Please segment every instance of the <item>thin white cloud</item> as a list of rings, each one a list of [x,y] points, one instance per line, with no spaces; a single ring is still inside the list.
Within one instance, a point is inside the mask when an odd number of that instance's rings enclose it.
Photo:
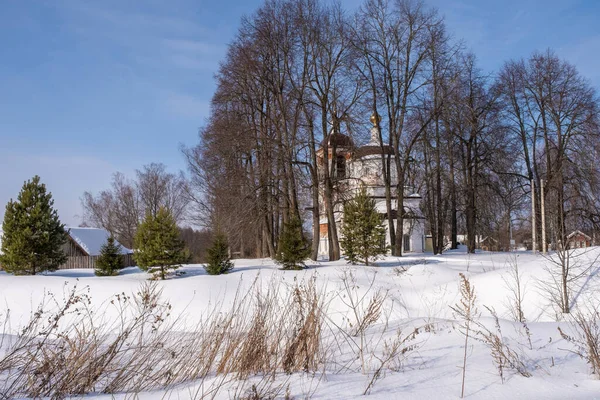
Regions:
[[[169,3],[162,3],[162,7],[158,9],[149,7],[147,3],[137,2],[130,3],[122,2],[104,2],[77,0],[65,0],[56,3],[58,9],[64,12],[66,17],[70,17],[70,22],[77,25],[87,26],[92,32],[95,27],[88,22],[92,22],[113,28],[103,32],[108,35],[127,32],[131,35],[155,35],[159,36],[166,33],[172,35],[203,35],[211,31],[193,21],[178,15],[169,15],[169,12],[173,9]],[[141,8],[150,11],[140,12]],[[128,36],[120,39],[127,40]]]
[[[161,39],[162,48],[167,60],[171,62],[174,66],[199,71],[213,71],[217,69],[219,60],[223,57],[226,51],[226,46],[222,44],[218,44],[195,40],[183,39]]]
[[[216,55],[224,50],[224,45],[220,44],[213,44],[199,41],[195,40],[183,39],[163,39],[163,44],[174,51],[186,52],[189,53],[207,55]]]
[[[166,93],[164,97],[164,104],[171,114],[188,118],[196,118],[200,123],[204,118],[208,117],[209,109],[209,102],[203,100],[197,97],[185,94],[172,92],[173,93]]]
[[[158,10],[141,12],[137,9],[125,9],[115,6],[111,7],[102,2],[63,1],[59,8],[70,28],[80,35],[88,38],[104,40],[114,45],[125,47],[134,56],[138,54],[156,54],[158,48],[162,56],[169,52],[175,55],[184,53],[190,55],[216,56],[223,52],[224,46],[219,42],[223,39],[218,33],[204,27],[196,21],[190,20],[182,16],[172,16],[167,14],[168,7],[161,11],[163,15],[157,14]],[[160,59],[163,63],[169,60],[168,53],[166,57]]]
[[[208,100],[203,100],[200,96],[209,97],[207,93],[189,94],[189,87],[194,86],[197,90],[202,81],[205,86],[210,86],[210,81],[226,51],[226,47],[219,32],[209,29],[183,15],[172,14],[172,8],[167,4],[158,5],[163,8],[145,7],[127,8],[127,3],[112,3],[63,0],[59,7],[70,27],[80,36],[92,41],[110,45],[111,53],[107,54],[115,65],[127,72],[127,79],[145,92],[147,98],[151,98],[171,116],[178,117],[205,117],[208,112]],[[113,54],[113,47],[124,49],[123,54],[120,58]]]

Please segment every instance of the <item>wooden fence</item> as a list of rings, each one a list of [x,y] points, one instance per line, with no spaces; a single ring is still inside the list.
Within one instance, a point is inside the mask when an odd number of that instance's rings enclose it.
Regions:
[[[94,269],[96,266],[96,262],[99,256],[67,256],[67,262],[58,267],[61,269],[77,269],[81,268],[88,269]],[[122,256],[122,263],[123,267],[127,267],[136,265],[133,259],[133,254],[126,254]]]

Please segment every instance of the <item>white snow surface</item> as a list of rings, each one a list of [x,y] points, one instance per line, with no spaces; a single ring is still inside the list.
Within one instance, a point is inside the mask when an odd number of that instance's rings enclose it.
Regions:
[[[372,343],[383,338],[393,338],[398,328],[407,333],[416,326],[421,329],[416,341],[417,346],[397,368],[386,368],[366,398],[381,399],[456,399],[460,397],[462,365],[465,339],[458,329],[460,321],[450,307],[459,302],[459,273],[465,274],[474,286],[482,322],[493,328],[494,322],[485,306],[495,309],[500,317],[502,333],[513,350],[520,354],[532,377],[526,378],[507,368],[504,382],[499,378],[487,345],[472,339],[467,346],[467,369],[465,385],[465,399],[600,399],[600,381],[592,375],[586,362],[574,353],[573,345],[561,337],[557,327],[572,333],[573,327],[568,318],[557,313],[537,283],[547,275],[548,258],[528,252],[467,254],[463,249],[439,255],[411,255],[400,258],[387,256],[375,266],[349,265],[344,261],[311,263],[304,271],[283,271],[269,259],[235,260],[235,268],[230,274],[216,276],[206,275],[202,265],[188,265],[181,268],[186,274],[159,282],[164,296],[173,306],[172,314],[184,319],[187,326],[194,326],[216,301],[233,301],[236,290],[250,287],[255,278],[264,283],[274,279],[284,285],[314,277],[326,290],[328,298],[328,317],[335,322],[352,316],[343,299],[342,273],[353,272],[358,289],[366,292],[373,281],[371,291],[381,288],[389,293],[386,303],[387,323],[380,321],[369,327],[367,338]],[[133,293],[149,275],[132,266],[113,277],[95,277],[92,270],[65,270],[34,276],[15,276],[0,272],[0,316],[6,317],[5,309],[10,309],[7,325],[16,332],[27,323],[33,310],[48,290],[60,294],[73,285],[88,287],[94,303],[102,304],[118,293]],[[372,374],[356,367],[356,352],[344,344],[347,338],[337,338],[341,351],[321,374],[282,374],[276,378],[287,385],[293,399],[359,399],[371,380]],[[531,349],[521,324],[510,319],[508,303],[509,291],[503,278],[508,278],[510,261],[517,260],[525,287],[524,310],[531,336]],[[600,267],[593,265],[575,292],[575,309],[586,304],[600,305]],[[132,398],[153,399],[186,399],[201,391],[198,383],[190,382],[176,387],[137,394]],[[592,263],[600,254],[600,247],[581,251],[580,262]],[[97,399],[130,398],[132,394],[122,393],[114,395],[93,394]],[[216,398],[232,399],[234,394],[225,387]],[[76,234],[90,232],[82,228]]]
[[[108,237],[110,237],[110,233],[104,229],[80,227],[66,227],[70,235],[90,256],[96,256],[100,254],[101,247],[107,242]],[[131,250],[127,249],[115,240],[116,244],[121,247],[121,253],[124,254],[131,253]]]

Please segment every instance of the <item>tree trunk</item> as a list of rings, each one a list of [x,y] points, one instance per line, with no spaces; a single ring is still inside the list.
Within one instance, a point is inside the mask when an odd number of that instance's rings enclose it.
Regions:
[[[403,253],[403,248],[404,232],[403,228],[404,224],[404,206],[403,208],[404,200],[404,177],[402,173],[402,177],[398,179],[397,196],[397,221],[395,243],[395,255],[401,257]]]
[[[451,212],[451,249],[458,249],[458,242],[457,238],[458,234],[457,217],[457,198],[455,178],[454,171],[454,158],[452,154],[452,150],[450,150],[450,182]]]
[[[324,203],[328,224],[328,233],[329,261],[336,261],[340,259],[340,250],[337,229],[334,212],[333,195],[334,197],[333,183],[331,177],[331,172],[335,165],[335,159],[330,160],[330,154],[331,152],[331,157],[335,157],[337,149],[334,141],[330,151],[330,150],[327,132],[327,115],[326,108],[327,102],[323,101],[322,126],[324,137],[324,144],[323,148],[324,152],[323,160],[324,186]]]

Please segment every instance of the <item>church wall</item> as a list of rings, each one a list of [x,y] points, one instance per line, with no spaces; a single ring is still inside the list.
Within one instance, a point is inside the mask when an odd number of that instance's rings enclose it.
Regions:
[[[374,125],[371,129],[371,141],[363,147],[352,149],[352,146],[346,147],[337,147],[336,155],[346,161],[343,168],[344,173],[336,181],[336,192],[334,196],[334,216],[338,226],[338,233],[340,233],[343,216],[343,201],[353,198],[361,186],[365,186],[369,195],[375,199],[377,209],[379,213],[388,215],[385,199],[385,185],[382,172],[382,158],[380,153],[381,143],[377,129],[375,125],[378,117],[374,115],[370,119]],[[409,197],[412,193],[408,192],[403,205],[405,210],[412,214],[414,218],[405,218],[403,230],[408,239],[407,252],[424,252],[424,223],[419,206],[421,198],[417,196]],[[323,257],[328,255],[327,226],[327,220],[321,193],[320,200],[321,211],[320,220],[320,232],[319,255]],[[392,165],[390,169],[390,180],[393,187],[397,181],[397,176],[392,154]],[[388,229],[389,225],[387,221],[384,221],[387,245],[390,246]],[[321,160],[319,166],[322,170],[324,153],[321,148],[318,153]],[[393,210],[401,209],[394,198],[391,205]],[[327,156],[332,160],[334,155],[331,147]],[[389,152],[389,146],[384,146],[387,150],[383,150]]]
[[[408,250],[403,249],[403,253],[407,252],[410,253],[420,253],[424,252],[424,243],[425,239],[424,232],[424,225],[422,220],[418,219],[405,219],[403,231],[405,236],[408,236],[409,240],[409,246]],[[389,231],[387,221],[385,222],[386,234],[386,245],[391,246],[389,239]],[[397,226],[397,222],[395,219],[394,224],[394,230]]]
[[[409,253],[420,253],[424,252],[424,242],[425,238],[424,233],[424,225],[422,219],[404,219],[404,234],[409,236],[409,247],[408,251],[402,251]],[[327,226],[323,224],[321,226],[321,234],[319,246],[319,256],[328,256]],[[391,244],[389,240],[389,226],[387,220],[385,220],[384,225],[386,233],[386,245],[391,248]],[[396,221],[394,221],[394,230],[397,225]],[[385,210],[385,202],[382,203]],[[342,255],[343,253],[343,247],[342,249]]]
[[[359,178],[356,179],[367,185],[377,185],[384,186],[381,163],[381,155],[374,155],[355,160],[351,160],[348,164],[348,169],[350,176]],[[393,164],[390,170],[391,180],[393,182],[397,181],[396,176],[397,176],[395,168]]]

